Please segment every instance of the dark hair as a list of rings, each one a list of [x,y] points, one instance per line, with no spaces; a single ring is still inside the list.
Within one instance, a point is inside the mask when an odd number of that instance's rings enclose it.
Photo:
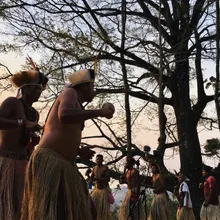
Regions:
[[[203,170],[204,170],[209,173],[212,171],[212,167],[211,167],[207,165],[203,164],[202,169]]]
[[[135,164],[136,163],[135,159],[131,156],[128,156],[126,157],[132,161],[132,164]]]
[[[157,172],[161,173],[161,172],[160,168],[158,164],[154,162],[151,163],[151,168],[154,167],[156,167]]]
[[[103,160],[103,155],[99,154],[95,157],[101,157]]]

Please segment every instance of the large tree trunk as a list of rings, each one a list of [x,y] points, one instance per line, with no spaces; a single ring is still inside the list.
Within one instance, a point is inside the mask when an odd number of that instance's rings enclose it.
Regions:
[[[172,80],[171,90],[173,96],[174,108],[177,124],[177,129],[179,142],[179,146],[181,166],[181,171],[190,178],[190,182],[191,194],[193,204],[194,212],[196,216],[196,219],[200,219],[199,214],[200,209],[201,205],[201,192],[198,187],[202,179],[202,175],[201,171],[202,161],[200,147],[197,130],[197,125],[195,116],[192,110],[190,101],[189,80],[189,62],[187,57],[183,55],[188,53],[181,52],[182,56],[176,56],[176,68]],[[182,46],[183,51],[187,51],[187,44],[184,49]]]

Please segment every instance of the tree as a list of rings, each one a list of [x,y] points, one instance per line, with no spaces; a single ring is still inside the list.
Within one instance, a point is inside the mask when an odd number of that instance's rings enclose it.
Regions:
[[[214,139],[209,139],[207,140],[205,145],[204,148],[205,156],[212,157],[217,156],[215,157],[220,158],[220,140],[217,138],[212,138]]]
[[[212,102],[218,94],[207,95],[204,86],[204,71],[202,65],[203,61],[214,59],[215,55],[216,22],[215,1],[197,0],[193,1],[185,0],[163,0],[157,1],[153,0],[121,1],[85,1],[87,0],[77,1],[60,0],[56,2],[51,0],[34,1],[5,1],[3,6],[5,21],[14,28],[8,31],[4,30],[5,34],[14,34],[16,45],[21,47],[31,47],[37,51],[43,51],[42,58],[42,68],[51,75],[52,81],[58,84],[63,82],[67,70],[76,70],[79,66],[92,67],[97,61],[101,65],[97,93],[102,94],[126,94],[133,100],[144,109],[148,105],[157,107],[159,103],[159,87],[161,88],[160,96],[165,108],[160,108],[160,130],[159,145],[153,156],[164,172],[168,172],[164,164],[163,158],[166,150],[178,145],[179,149],[182,172],[191,178],[192,186],[192,197],[197,217],[200,206],[198,185],[201,179],[201,168],[202,162],[200,145],[197,131],[197,127],[208,103]],[[108,137],[102,132],[100,127],[101,136],[105,136],[112,145],[111,150],[119,152],[114,162],[118,162],[126,155],[128,138],[120,137],[109,128],[114,140]],[[190,93],[192,80],[197,86],[197,97],[193,100]],[[134,142],[130,144],[134,154],[144,156]],[[176,141],[168,143],[168,135],[174,126],[177,126],[173,136]],[[167,112],[172,112],[175,117],[175,125],[171,127]],[[138,114],[133,111],[132,118],[135,119]],[[16,3],[21,7],[14,7]],[[127,104],[127,118],[129,113]],[[131,128],[126,131],[131,132]]]

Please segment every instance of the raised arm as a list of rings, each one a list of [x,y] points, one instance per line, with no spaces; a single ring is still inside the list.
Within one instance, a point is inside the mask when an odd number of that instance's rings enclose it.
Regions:
[[[63,91],[63,92],[60,96],[60,103],[58,112],[58,116],[60,121],[65,124],[72,124],[79,123],[86,120],[98,117],[109,117],[113,115],[113,112],[108,108],[104,108],[96,110],[84,110],[76,107],[77,105],[77,95],[76,91],[72,88],[70,88]]]

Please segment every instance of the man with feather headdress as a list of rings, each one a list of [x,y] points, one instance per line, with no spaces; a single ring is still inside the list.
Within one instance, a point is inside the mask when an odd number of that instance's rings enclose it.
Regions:
[[[46,85],[48,79],[36,69],[34,70],[21,71],[13,75],[10,79],[11,83],[18,89],[18,93],[17,97],[9,97],[3,101],[0,107],[0,220],[16,220],[20,219],[22,197],[23,195],[25,170],[27,163],[27,145],[35,145],[36,139],[34,132],[39,130],[41,128],[38,124],[39,114],[32,106],[33,103],[37,101]]]
[[[113,117],[114,109],[113,105],[108,104],[97,110],[85,110],[82,104],[85,102],[91,102],[94,97],[94,83],[95,77],[94,70],[88,69],[84,69],[68,75],[69,86],[57,97],[48,114],[44,129],[44,133],[37,148],[33,153],[28,164],[26,178],[21,220],[92,220],[91,203],[90,197],[85,180],[79,172],[76,165],[76,159],[77,155],[85,159],[89,159],[94,155],[94,151],[89,150],[89,148],[80,148],[82,131],[84,127],[84,121],[98,117],[104,117],[109,119]]]

